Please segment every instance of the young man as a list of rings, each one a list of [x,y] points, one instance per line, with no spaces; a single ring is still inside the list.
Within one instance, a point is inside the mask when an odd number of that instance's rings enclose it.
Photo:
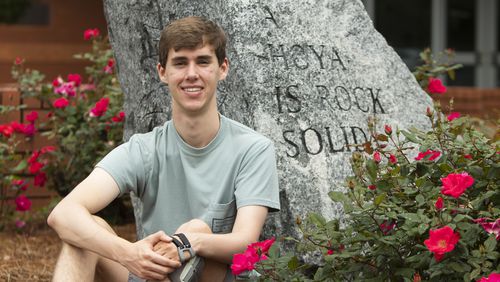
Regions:
[[[106,281],[125,281],[132,277],[159,280],[183,276],[188,265],[198,272],[200,257],[204,261],[203,280],[212,281],[227,279],[227,266],[235,253],[243,251],[249,243],[257,241],[268,212],[279,209],[278,184],[273,146],[271,141],[248,128],[219,114],[216,102],[216,89],[219,80],[223,80],[228,72],[228,60],[225,53],[226,38],[221,28],[211,21],[198,17],[189,17],[172,22],[162,31],[159,46],[159,63],[157,67],[160,80],[168,85],[172,99],[172,120],[148,133],[135,135],[127,142],[114,150],[98,163],[94,171],[57,205],[48,218],[49,225],[55,229],[64,243],[54,274],[54,281],[91,281],[95,279]],[[117,236],[105,221],[93,215],[119,196],[132,191],[143,201],[143,230],[146,236],[133,244]],[[185,234],[172,236],[175,232]]]

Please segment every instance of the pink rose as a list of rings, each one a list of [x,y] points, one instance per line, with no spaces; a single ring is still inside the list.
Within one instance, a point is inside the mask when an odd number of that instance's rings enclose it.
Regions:
[[[432,76],[429,80],[428,89],[427,89],[429,93],[437,94],[441,94],[446,92],[447,91],[446,87],[442,84],[442,81],[438,78],[432,78]]]
[[[23,228],[26,224],[26,222],[22,220],[17,219],[15,222],[16,227],[19,228]]]
[[[476,223],[480,224],[487,233],[491,234],[495,234],[495,236],[496,240],[500,240],[500,218],[492,222],[488,222],[487,220],[492,220],[488,218],[481,218],[473,220]]]
[[[16,206],[16,210],[18,211],[22,211],[22,212],[30,210],[32,202],[24,195],[19,195],[15,200]]]
[[[23,133],[27,136],[29,137],[33,136],[36,132],[37,131],[34,125],[32,124],[26,124],[25,126],[24,124],[24,129]]]
[[[458,112],[452,112],[447,116],[447,120],[450,122],[454,120],[455,119],[459,118],[462,115]]]
[[[376,163],[380,163],[381,159],[380,153],[377,151],[375,151],[374,155],[373,153],[373,158]]]
[[[24,63],[24,59],[20,57],[16,57],[15,60],[14,64],[17,65],[22,65],[20,64]]]
[[[99,117],[103,115],[107,110],[107,108],[109,104],[109,98],[106,98],[108,97],[100,99],[97,103],[96,101],[95,107],[90,110],[90,116],[93,117]]]
[[[76,92],[74,88],[74,82],[66,82],[55,88],[54,91],[57,94],[65,95],[67,96],[74,97],[76,94]]]
[[[445,177],[440,179],[443,185],[441,189],[442,194],[451,196],[455,198],[459,198],[465,191],[468,188],[473,185],[474,179],[466,172],[461,173],[452,173]]]
[[[65,98],[63,97],[61,97],[59,98],[55,100],[54,99],[53,106],[56,108],[64,108],[68,106],[69,105],[69,101]]]
[[[84,40],[89,40],[95,38],[96,38],[100,35],[100,31],[96,28],[92,29],[88,29],[84,31]]]

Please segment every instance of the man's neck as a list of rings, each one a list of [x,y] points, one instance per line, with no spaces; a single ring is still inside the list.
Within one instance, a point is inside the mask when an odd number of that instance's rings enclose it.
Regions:
[[[206,146],[214,139],[218,132],[220,124],[219,115],[217,111],[208,111],[202,115],[190,116],[176,113],[175,109],[173,109],[172,118],[177,132],[186,143],[196,148],[201,148]]]

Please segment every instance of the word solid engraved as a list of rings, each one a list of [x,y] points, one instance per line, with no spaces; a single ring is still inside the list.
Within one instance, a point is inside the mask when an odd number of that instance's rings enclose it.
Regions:
[[[316,128],[310,127],[303,130],[284,130],[282,135],[288,146],[288,150],[286,153],[288,157],[297,158],[302,151],[306,152],[307,154],[314,155],[321,153],[324,149],[333,154],[346,151],[351,152],[353,147],[354,147],[356,151],[362,151],[361,146],[351,146],[355,144],[359,145],[368,141],[367,136],[363,129],[356,126],[339,126],[340,130],[336,131],[334,136],[332,136],[332,132],[330,127],[326,126],[323,132]],[[337,137],[335,142],[333,137]],[[338,147],[334,147],[336,143]],[[337,144],[340,142],[340,146]]]

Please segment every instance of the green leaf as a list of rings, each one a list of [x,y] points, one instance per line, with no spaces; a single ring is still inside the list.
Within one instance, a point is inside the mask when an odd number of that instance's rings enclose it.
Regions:
[[[18,165],[15,167],[13,169],[14,172],[19,172],[23,170],[27,167],[27,161],[25,160],[21,160],[23,161],[20,161]]]
[[[320,215],[315,213],[310,213],[309,212],[308,217],[312,223],[318,226],[324,226],[326,223],[326,221],[323,216]]]
[[[402,134],[410,141],[414,143],[415,143],[419,144],[420,142],[415,135],[405,130],[401,130]]]
[[[294,256],[289,260],[288,264],[288,268],[293,271],[296,270],[299,265],[298,257]]]
[[[344,202],[346,199],[346,197],[344,193],[343,192],[333,191],[328,193],[329,197],[333,200],[331,201],[338,202]]]
[[[420,218],[417,214],[413,213],[404,213],[400,215],[402,216],[402,217],[410,221],[417,222],[421,219]]]
[[[375,162],[372,160],[370,159],[366,161],[366,168],[370,177],[372,180],[373,182],[376,178],[377,174],[377,166]]]
[[[484,243],[486,251],[489,252],[490,252],[494,251],[496,246],[497,242],[495,238],[495,236],[491,235]]]
[[[383,193],[381,194],[376,197],[375,196],[374,203],[377,206],[381,204],[385,199],[387,195],[386,193]]]
[[[415,199],[419,206],[423,205],[424,203],[425,205],[425,198],[420,194],[418,194]]]

